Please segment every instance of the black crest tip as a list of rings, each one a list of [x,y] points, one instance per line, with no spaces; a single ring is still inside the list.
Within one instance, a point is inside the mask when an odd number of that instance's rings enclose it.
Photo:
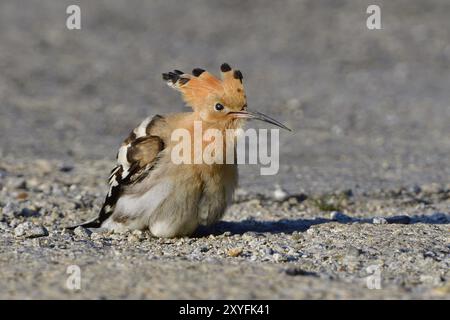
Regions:
[[[242,83],[243,76],[240,70],[235,70],[233,75],[235,79],[237,79],[241,81]]]
[[[204,70],[200,68],[196,68],[192,70],[192,74],[197,77],[201,75],[205,70]]]
[[[222,72],[226,72],[231,71],[231,68],[229,64],[227,63],[223,63],[220,68]]]
[[[165,73],[162,73],[162,76],[163,80],[168,81],[170,80],[170,78],[169,74]]]

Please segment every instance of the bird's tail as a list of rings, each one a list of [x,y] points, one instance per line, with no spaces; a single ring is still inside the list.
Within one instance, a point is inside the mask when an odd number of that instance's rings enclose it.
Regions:
[[[72,226],[65,227],[65,229],[72,230],[73,230],[78,227],[91,228],[100,228],[102,224],[113,212],[114,208],[111,207],[105,202],[100,211],[96,217],[83,223],[74,225]]]

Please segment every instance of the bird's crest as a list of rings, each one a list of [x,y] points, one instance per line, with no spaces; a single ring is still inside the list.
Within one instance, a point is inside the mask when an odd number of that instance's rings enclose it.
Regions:
[[[242,79],[242,73],[238,70],[234,70],[226,63],[221,64],[221,81],[209,72],[199,68],[192,69],[192,74],[188,74],[178,70],[167,73],[163,73],[163,78],[169,86],[181,92],[183,96],[184,101],[195,110],[207,107],[219,101],[226,105],[232,109],[241,109],[246,103],[246,97]]]

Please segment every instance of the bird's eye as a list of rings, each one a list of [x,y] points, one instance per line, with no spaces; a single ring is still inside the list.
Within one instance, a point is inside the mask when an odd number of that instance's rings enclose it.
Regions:
[[[222,104],[218,103],[217,103],[214,108],[215,108],[216,111],[221,111],[225,108],[224,107]]]

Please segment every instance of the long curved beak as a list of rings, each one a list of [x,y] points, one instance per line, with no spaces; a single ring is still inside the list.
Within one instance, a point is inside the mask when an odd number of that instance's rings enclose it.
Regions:
[[[266,115],[256,111],[243,110],[243,111],[230,112],[229,114],[236,118],[253,119],[257,119],[277,126],[283,129],[290,131],[293,131],[278,121]]]

